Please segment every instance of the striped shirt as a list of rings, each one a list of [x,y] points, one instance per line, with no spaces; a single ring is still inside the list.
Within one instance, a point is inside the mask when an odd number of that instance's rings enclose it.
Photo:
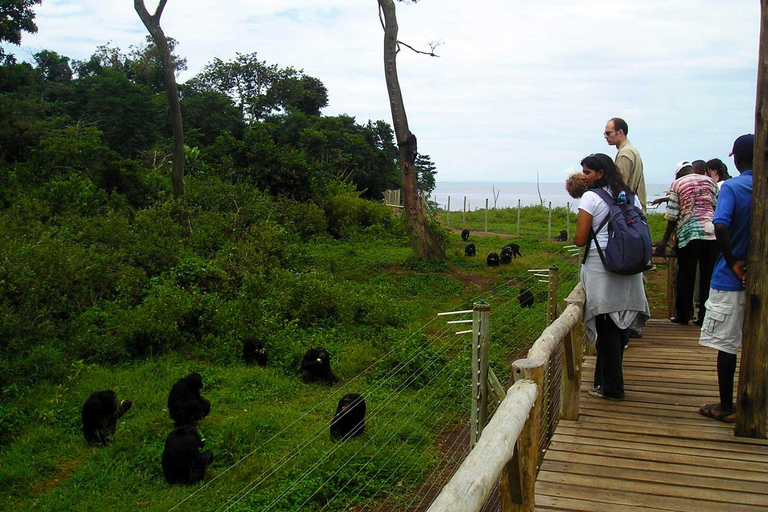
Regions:
[[[715,240],[713,219],[718,193],[718,188],[714,181],[709,177],[697,174],[689,174],[676,180],[672,183],[665,218],[670,221],[677,221],[677,233],[678,247],[684,247],[690,241],[695,239],[708,240]]]

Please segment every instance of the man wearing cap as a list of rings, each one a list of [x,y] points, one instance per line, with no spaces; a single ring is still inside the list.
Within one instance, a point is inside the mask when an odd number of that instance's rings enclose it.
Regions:
[[[676,316],[670,319],[674,323],[687,325],[693,316],[693,297],[697,264],[700,272],[699,293],[699,304],[704,306],[709,296],[710,281],[719,250],[716,240],[713,219],[719,189],[710,177],[696,173],[691,163],[684,161],[677,164],[675,174],[678,178],[672,183],[665,217],[668,222],[663,238],[656,244],[656,254],[663,254],[673,232],[677,231],[676,253],[678,258],[678,273],[676,281]],[[707,307],[700,307],[695,325],[702,325]]]
[[[721,188],[713,221],[717,240],[721,253],[717,260],[711,281],[711,288],[699,341],[700,345],[718,349],[717,369],[720,403],[702,405],[699,410],[700,414],[728,423],[735,423],[736,416],[733,401],[733,390],[738,350],[741,344],[746,293],[744,286],[746,275],[746,260],[750,237],[754,135],[748,134],[735,139],[731,156],[740,175],[724,182]]]
[[[642,205],[643,211],[646,211],[646,190],[643,171],[643,163],[638,151],[630,142],[627,138],[628,132],[628,125],[622,118],[614,117],[608,121],[605,127],[604,137],[609,145],[616,146],[618,151],[614,160],[615,164],[626,184],[638,197]]]

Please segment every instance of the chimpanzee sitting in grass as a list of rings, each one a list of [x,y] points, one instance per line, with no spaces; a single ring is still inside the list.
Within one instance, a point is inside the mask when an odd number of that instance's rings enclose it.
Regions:
[[[345,439],[351,437],[357,436],[363,433],[365,426],[366,403],[363,397],[358,394],[350,393],[344,395],[340,400],[337,407],[336,413],[331,423],[330,430],[331,437],[334,439]]]
[[[476,255],[476,247],[474,243],[469,243],[465,248],[465,256],[470,257],[475,257]]]
[[[168,409],[170,417],[174,422],[177,427],[187,425],[203,419],[210,413],[211,405],[208,400],[201,396],[200,392],[203,387],[202,377],[199,373],[195,372],[178,380],[173,386],[170,392],[168,400]]]
[[[116,427],[117,420],[131,408],[132,402],[127,399],[118,404],[115,391],[109,390],[93,391],[84,404],[81,412],[83,433],[88,444],[105,446],[108,442],[108,438],[114,434]]]
[[[303,382],[308,383],[312,383],[317,381],[321,381],[331,385],[339,380],[333,373],[330,366],[330,356],[326,349],[322,348],[312,348],[306,352],[301,363],[302,377]]]
[[[493,252],[489,254],[488,255],[486,259],[487,265],[488,266],[492,267],[500,265],[499,264],[500,260],[498,253]]]
[[[470,236],[470,232],[468,229],[464,229],[461,234],[461,237],[463,241],[467,241],[468,240]]]
[[[520,291],[517,297],[521,308],[528,308],[532,307],[535,301],[534,295],[530,289],[524,289]]]
[[[162,456],[162,465],[165,478],[169,484],[193,484],[203,480],[207,466],[213,462],[213,453],[209,450],[203,452],[199,451],[205,444],[193,423],[185,426],[174,428],[166,439]]]
[[[260,366],[266,366],[267,362],[267,351],[260,340],[253,338],[248,338],[243,341],[243,359],[246,364],[251,365],[256,364]]]

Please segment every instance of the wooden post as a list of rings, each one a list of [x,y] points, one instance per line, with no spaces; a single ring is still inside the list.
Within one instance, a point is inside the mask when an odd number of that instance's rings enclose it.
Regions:
[[[676,283],[678,271],[678,261],[676,257],[667,257],[667,306],[668,318],[676,317]]]
[[[502,512],[533,512],[535,505],[535,483],[538,471],[539,437],[543,398],[541,392],[545,368],[543,364],[535,360],[523,359],[513,362],[513,378],[516,382],[523,379],[530,380],[536,384],[538,390],[536,400],[516,444],[513,458],[506,466],[499,480]]]
[[[553,266],[549,268],[548,289],[547,316],[547,324],[550,325],[557,319],[557,303],[558,281],[558,267]]]
[[[517,234],[519,237],[520,233],[521,215],[521,201],[519,198],[518,203],[518,207],[517,226]]]
[[[551,202],[549,202],[548,205],[548,233],[547,238],[550,239],[552,238],[551,234],[552,216],[552,211]]]
[[[571,203],[567,202],[566,223],[567,240],[570,240],[570,213]]]
[[[467,203],[467,199],[465,195],[464,198],[463,212],[462,225],[462,229],[466,229],[466,219]]]
[[[765,257],[768,246],[765,230],[768,218],[768,160],[766,139],[768,135],[768,0],[761,0],[761,24],[758,61],[754,156],[750,238],[747,261],[746,304],[737,397],[737,416],[734,433],[740,437],[766,438],[768,417],[768,340],[768,264]]]
[[[485,219],[484,232],[487,233],[488,231],[488,212],[489,202],[488,198],[486,198],[485,211],[485,216],[484,214]]]
[[[449,195],[447,200],[446,219],[446,227],[449,228],[450,228],[450,224],[449,220],[450,216],[450,207],[451,199]]]
[[[489,323],[490,306],[483,301],[478,301],[473,308],[473,333],[472,356],[472,404],[470,434],[470,449],[474,448],[478,441],[487,422],[488,388],[488,357]]]
[[[564,339],[564,347],[563,368],[561,380],[561,391],[560,414],[561,419],[577,421],[579,416],[579,395],[582,375],[583,349],[582,340],[584,337],[584,326],[582,322],[578,322]]]

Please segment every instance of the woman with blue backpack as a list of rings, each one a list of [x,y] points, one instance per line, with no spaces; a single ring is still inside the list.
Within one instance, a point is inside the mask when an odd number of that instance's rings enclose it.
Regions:
[[[629,339],[629,328],[636,321],[641,328],[650,315],[641,272],[652,267],[652,244],[646,219],[639,200],[625,184],[612,159],[606,154],[591,154],[581,161],[588,188],[580,200],[574,243],[580,247],[586,247],[580,276],[586,295],[583,320],[589,340],[596,344],[597,355],[593,388],[589,394],[611,400],[624,400],[625,394],[622,368],[623,350]]]

